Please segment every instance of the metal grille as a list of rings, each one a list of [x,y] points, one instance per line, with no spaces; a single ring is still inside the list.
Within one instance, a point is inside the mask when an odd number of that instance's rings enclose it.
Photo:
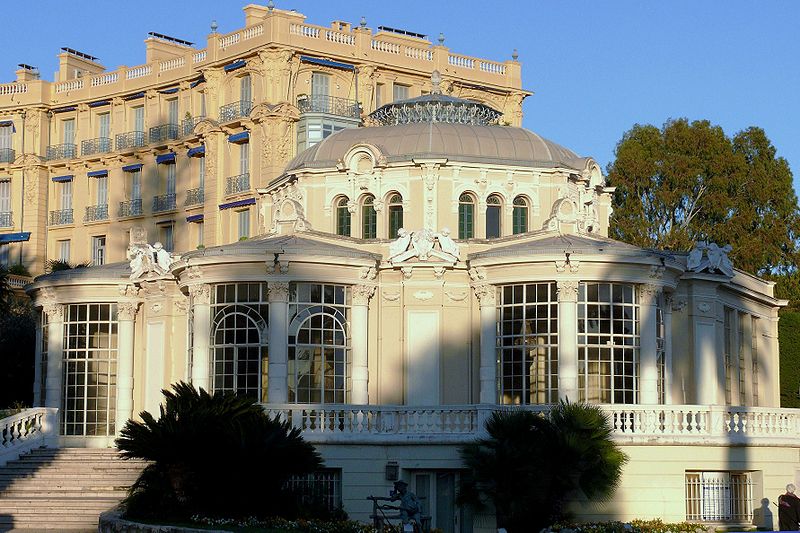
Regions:
[[[104,137],[81,141],[81,152],[83,156],[91,155],[101,153],[106,153],[111,151],[111,139]]]
[[[349,99],[318,94],[306,96],[298,100],[298,108],[301,113],[324,113],[353,118],[360,118],[360,109],[357,102]]]
[[[50,225],[73,224],[73,209],[66,209],[64,210],[58,210],[50,212]]]
[[[220,122],[229,122],[244,117],[248,117],[252,109],[252,101],[246,100],[235,102],[220,107],[219,114],[219,118]]]
[[[12,212],[0,212],[0,227],[12,227],[13,225]]]
[[[149,137],[150,143],[156,143],[168,140],[174,140],[178,138],[179,126],[178,124],[163,124],[155,127],[151,127],[149,131]]]
[[[135,200],[124,201],[120,202],[119,211],[119,217],[125,217],[142,215],[143,210],[142,207],[142,199],[133,199]]]
[[[198,205],[203,203],[204,199],[204,190],[201,186],[200,188],[191,189],[187,190],[187,194],[185,202],[186,206]]]
[[[685,476],[686,484],[686,519],[690,521],[751,523],[753,518],[752,505],[753,492],[751,474],[746,472],[687,472]]]
[[[102,204],[104,205],[87,206],[85,212],[84,221],[88,222],[106,220],[109,218],[108,213],[108,204]]]
[[[321,505],[331,511],[341,507],[341,470],[335,469],[325,469],[310,474],[299,476],[292,476],[286,485],[286,488],[296,495],[303,504],[308,505]]]
[[[176,196],[173,192],[173,194],[167,194],[153,197],[153,213],[167,211],[176,209]]]
[[[228,195],[250,190],[250,178],[249,173],[246,173],[226,178],[226,188],[225,193]]]
[[[143,147],[145,144],[145,133],[142,131],[134,131],[130,132],[117,134],[115,140],[116,150],[129,149],[127,148]]]
[[[77,156],[77,146],[74,144],[60,144],[58,145],[51,145],[46,148],[46,160],[53,160],[73,158]]]

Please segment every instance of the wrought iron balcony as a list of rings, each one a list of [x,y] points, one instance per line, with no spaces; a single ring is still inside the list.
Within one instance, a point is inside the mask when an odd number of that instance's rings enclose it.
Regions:
[[[116,150],[121,150],[133,148],[142,147],[145,145],[145,132],[141,131],[132,131],[125,133],[117,134],[115,138],[115,146]]]
[[[197,116],[199,117],[187,118],[183,120],[181,126],[181,132],[183,137],[193,135],[193,131],[195,127],[198,123],[206,118],[205,116]]]
[[[176,197],[175,193],[171,193],[153,197],[153,212],[155,213],[173,210],[176,209]]]
[[[102,138],[91,139],[82,141],[81,146],[81,152],[82,156],[92,155],[100,153],[107,153],[111,151],[111,138],[102,137]]]
[[[0,212],[0,227],[5,228],[13,226],[12,212]]]
[[[356,119],[360,117],[360,109],[358,103],[354,100],[344,98],[322,95],[308,95],[298,99],[298,107],[301,113],[324,113]]]
[[[100,204],[102,205],[87,206],[85,211],[84,222],[88,222],[108,220],[108,204]]]
[[[191,206],[196,205],[203,204],[204,200],[204,189],[202,188],[188,189],[185,204],[185,206]]]
[[[179,124],[163,124],[155,127],[151,127],[149,131],[149,142],[152,144],[162,142],[169,140],[176,140],[179,136]]]
[[[250,180],[249,173],[245,173],[240,175],[226,178],[226,185],[225,194],[228,195],[251,190],[250,189]]]
[[[15,161],[15,149],[5,148],[0,150],[0,163],[9,163]]]
[[[220,107],[219,114],[219,118],[220,122],[229,122],[244,117],[248,117],[252,109],[252,101],[238,101]]]
[[[50,225],[56,225],[73,224],[73,209],[65,209],[63,210],[50,211]]]
[[[60,144],[58,145],[51,145],[46,148],[46,160],[51,161],[51,160],[68,159],[73,158],[77,156],[77,144]]]
[[[134,200],[124,201],[120,202],[118,216],[121,218],[134,216],[138,216],[143,214],[142,203],[142,199],[132,199]]]

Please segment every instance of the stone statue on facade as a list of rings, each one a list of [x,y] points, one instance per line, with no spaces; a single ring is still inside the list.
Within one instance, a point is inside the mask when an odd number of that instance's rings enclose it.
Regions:
[[[432,258],[454,263],[459,260],[460,253],[459,246],[450,236],[449,228],[444,228],[438,233],[434,233],[429,229],[416,230],[410,233],[402,227],[398,232],[398,238],[389,245],[389,262],[398,263],[417,257],[420,261],[426,261]]]
[[[133,280],[151,277],[160,277],[168,274],[170,266],[178,259],[178,257],[164,249],[162,243],[156,242],[153,246],[146,242],[146,232],[142,227],[131,228],[130,236],[130,240],[127,252],[127,256],[131,270],[129,279]]]
[[[728,256],[732,249],[730,244],[721,247],[715,243],[709,243],[705,241],[700,241],[696,245],[689,253],[687,260],[687,270],[695,272],[701,272],[705,270],[712,273],[721,273],[727,276],[734,276],[734,270],[733,265]]]

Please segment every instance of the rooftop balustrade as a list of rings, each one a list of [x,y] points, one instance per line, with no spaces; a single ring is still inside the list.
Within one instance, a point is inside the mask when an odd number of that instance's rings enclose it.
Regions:
[[[86,156],[91,155],[110,152],[112,149],[112,142],[110,138],[103,137],[99,138],[81,141],[81,152],[82,156]]]
[[[298,107],[301,113],[325,113],[345,117],[360,119],[360,108],[358,102],[349,99],[324,95],[308,95],[298,99]]]

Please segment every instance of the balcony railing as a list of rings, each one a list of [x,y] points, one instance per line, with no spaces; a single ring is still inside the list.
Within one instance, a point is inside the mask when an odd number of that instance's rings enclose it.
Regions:
[[[0,212],[0,228],[13,227],[12,212]]]
[[[149,131],[149,142],[152,144],[162,142],[169,140],[176,140],[179,136],[179,124],[163,124],[155,127],[151,127]]]
[[[112,142],[110,138],[103,137],[94,139],[81,141],[81,152],[82,156],[91,155],[101,153],[107,153],[111,151]]]
[[[181,128],[181,133],[184,137],[192,135],[195,127],[198,123],[206,118],[205,116],[197,116],[199,117],[187,118],[182,121]]]
[[[185,204],[185,206],[191,206],[196,205],[203,204],[204,200],[204,189],[202,188],[188,189]]]
[[[238,101],[220,107],[219,114],[219,122],[229,122],[244,117],[248,117],[252,109],[252,101]]]
[[[135,200],[124,201],[120,202],[118,216],[121,218],[134,216],[138,216],[143,214],[142,205],[142,199],[133,199]]]
[[[87,206],[85,211],[84,222],[90,222],[97,221],[108,220],[108,204],[100,204],[102,205]]]
[[[155,213],[173,210],[176,209],[176,196],[174,192],[170,194],[161,195],[153,197],[153,212]]]
[[[298,107],[301,113],[324,113],[356,119],[360,117],[360,109],[358,103],[354,100],[344,98],[322,95],[308,95],[298,99]]]
[[[50,225],[56,225],[73,224],[73,209],[66,209],[64,210],[58,210],[50,212]]]
[[[75,158],[77,155],[77,145],[73,144],[61,144],[57,145],[51,145],[46,148],[46,160],[50,161],[54,160]]]
[[[115,138],[115,146],[116,150],[121,150],[133,148],[142,147],[145,145],[145,132],[141,131],[133,131],[131,132],[117,134]]]
[[[0,150],[0,163],[7,163],[14,162],[15,158],[15,149],[5,148]]]
[[[225,194],[228,195],[251,190],[250,189],[250,182],[249,173],[245,173],[240,175],[226,178],[226,185]]]

